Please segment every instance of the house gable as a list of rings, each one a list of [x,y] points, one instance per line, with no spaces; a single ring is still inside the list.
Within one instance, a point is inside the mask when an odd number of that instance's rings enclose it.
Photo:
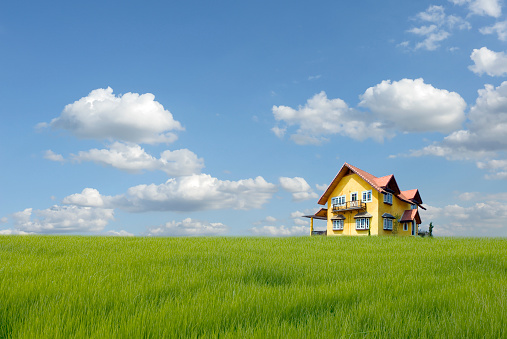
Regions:
[[[385,191],[377,185],[375,181],[376,177],[351,165],[345,162],[344,164],[338,173],[319,200],[317,204],[324,205],[328,202],[329,198],[332,194],[339,182],[347,175],[353,174],[357,174],[361,178],[373,188],[380,192]]]

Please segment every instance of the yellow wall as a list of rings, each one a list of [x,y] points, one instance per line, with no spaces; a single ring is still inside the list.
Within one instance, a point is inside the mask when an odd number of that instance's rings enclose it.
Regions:
[[[343,177],[333,191],[329,198],[327,203],[328,209],[327,234],[332,236],[347,235],[368,235],[368,230],[356,230],[354,216],[363,210],[340,211],[338,214],[343,214],[346,218],[344,222],[344,229],[339,231],[333,230],[332,222],[331,218],[335,215],[332,210],[332,198],[345,194],[347,202],[351,200],[351,193],[358,192],[358,200],[362,200],[362,192],[372,190],[372,201],[366,204],[366,211],[372,215],[370,219],[370,231],[371,235],[392,235],[394,231],[387,231],[383,230],[383,222],[382,213],[389,213],[400,218],[405,210],[410,209],[410,204],[402,201],[393,195],[393,205],[383,203],[383,194],[374,189],[369,184],[356,174],[351,174]],[[399,224],[397,235],[411,235],[411,224],[408,231],[403,231],[403,225]],[[393,220],[393,228],[396,223]]]

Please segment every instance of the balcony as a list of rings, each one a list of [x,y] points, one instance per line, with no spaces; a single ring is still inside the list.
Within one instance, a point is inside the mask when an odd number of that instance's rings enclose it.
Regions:
[[[366,203],[361,201],[347,201],[349,202],[345,202],[345,204],[337,205],[333,205],[332,207],[332,211],[335,212],[345,211],[354,210],[366,210]]]

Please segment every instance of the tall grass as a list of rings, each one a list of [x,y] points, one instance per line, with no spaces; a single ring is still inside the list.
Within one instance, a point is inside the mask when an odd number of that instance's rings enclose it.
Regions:
[[[2,236],[0,240],[0,338],[134,337],[251,337],[255,338],[284,337],[374,338],[383,337],[467,337],[496,338],[507,337],[507,239],[437,239],[374,237],[327,238],[323,237],[286,238],[139,238],[39,236]]]

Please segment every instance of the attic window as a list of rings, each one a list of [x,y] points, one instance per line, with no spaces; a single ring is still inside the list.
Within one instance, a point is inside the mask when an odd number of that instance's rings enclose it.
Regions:
[[[384,203],[391,204],[392,206],[392,194],[390,193],[385,193],[384,196]]]

